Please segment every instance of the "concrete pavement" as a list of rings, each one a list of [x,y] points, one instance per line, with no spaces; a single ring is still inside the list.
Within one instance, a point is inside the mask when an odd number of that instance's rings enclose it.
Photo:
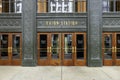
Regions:
[[[99,67],[89,67],[73,66],[45,66],[29,67],[13,66],[0,66],[0,80],[120,80],[120,68],[119,66],[115,66]]]

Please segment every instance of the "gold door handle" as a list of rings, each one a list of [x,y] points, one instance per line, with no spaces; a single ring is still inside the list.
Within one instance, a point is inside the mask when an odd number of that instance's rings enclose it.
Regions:
[[[72,53],[74,53],[74,47],[72,47]]]
[[[115,54],[117,51],[117,49],[115,45]]]
[[[12,47],[8,47],[8,52],[12,52]]]
[[[47,47],[47,54],[49,51],[49,47]]]
[[[75,46],[75,52],[76,54],[76,50],[77,50]]]
[[[49,47],[50,51],[50,54],[52,52],[51,47]]]
[[[8,52],[12,52],[10,50],[10,47],[8,47]]]
[[[116,48],[112,47],[112,53],[115,52],[115,49]]]

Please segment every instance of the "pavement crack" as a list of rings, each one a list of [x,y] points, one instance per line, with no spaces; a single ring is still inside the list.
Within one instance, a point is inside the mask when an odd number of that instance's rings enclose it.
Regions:
[[[114,79],[106,73],[106,72],[101,69],[99,70],[102,72],[112,80]]]

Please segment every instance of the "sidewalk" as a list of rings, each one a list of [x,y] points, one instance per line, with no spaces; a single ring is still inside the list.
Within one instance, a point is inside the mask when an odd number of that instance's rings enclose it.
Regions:
[[[120,67],[115,66],[105,67],[90,67],[72,66],[68,67],[70,66],[45,66],[29,67],[13,66],[0,66],[0,80],[120,80]]]

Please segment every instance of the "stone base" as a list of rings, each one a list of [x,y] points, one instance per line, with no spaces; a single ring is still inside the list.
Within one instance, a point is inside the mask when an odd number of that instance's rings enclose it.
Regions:
[[[88,67],[102,67],[103,66],[102,61],[98,60],[100,61],[96,60],[92,60],[88,62]]]
[[[31,60],[29,59],[27,60],[23,60],[22,62],[22,66],[25,67],[33,67],[37,65],[35,60]]]

